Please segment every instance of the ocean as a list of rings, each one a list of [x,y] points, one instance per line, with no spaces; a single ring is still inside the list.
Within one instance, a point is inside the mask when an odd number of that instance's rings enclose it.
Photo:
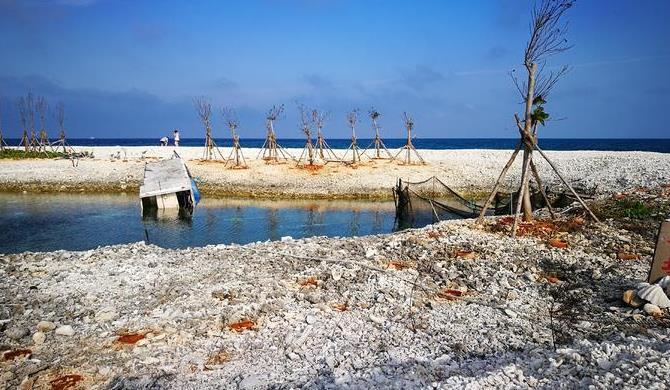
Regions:
[[[541,138],[539,142],[540,147],[546,150],[588,150],[611,151],[642,151],[670,153],[670,138],[658,139],[595,139]],[[514,149],[519,138],[508,139],[502,138],[420,138],[412,140],[417,149],[445,150],[462,149]],[[105,138],[71,138],[67,141],[74,146],[147,146],[158,145],[158,138],[125,138],[121,139]],[[278,139],[279,144],[286,148],[303,148],[305,139]],[[351,139],[327,139],[328,144],[335,149],[344,149],[348,147]],[[242,147],[258,148],[263,145],[264,139],[256,138],[241,139]],[[201,138],[182,138],[180,146],[203,146],[205,140]],[[397,149],[404,145],[407,139],[383,139],[388,149]],[[229,138],[219,138],[215,140],[218,145],[223,147],[230,146],[232,142]],[[366,148],[372,140],[360,138],[358,142],[359,147]],[[11,145],[18,145],[19,139],[5,139]]]

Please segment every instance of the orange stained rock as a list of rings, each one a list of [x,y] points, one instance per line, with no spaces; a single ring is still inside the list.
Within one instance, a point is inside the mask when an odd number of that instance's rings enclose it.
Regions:
[[[229,327],[232,331],[239,332],[252,329],[255,325],[256,324],[252,321],[247,319],[246,320],[242,320],[238,322],[230,324]]]
[[[53,390],[62,390],[71,389],[75,387],[77,383],[83,380],[83,376],[76,374],[67,375],[61,376],[51,381],[50,382],[50,388]]]

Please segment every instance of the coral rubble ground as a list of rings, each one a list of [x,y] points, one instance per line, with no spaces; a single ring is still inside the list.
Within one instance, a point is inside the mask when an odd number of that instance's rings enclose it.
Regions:
[[[420,181],[435,175],[451,187],[464,193],[485,191],[491,188],[501,169],[511,155],[511,151],[499,150],[420,150],[428,165],[401,165],[395,162],[380,161],[362,164],[354,167],[331,163],[318,170],[297,168],[294,162],[271,164],[252,158],[257,156],[259,150],[249,149],[249,169],[227,169],[221,161],[200,161],[203,148],[181,147],[177,150],[186,161],[205,197],[242,196],[249,197],[284,198],[306,197],[315,198],[392,198],[390,189],[398,179]],[[144,161],[171,157],[173,147],[130,147],[126,148],[94,147],[86,150],[96,157],[81,159],[76,167],[68,160],[27,159],[21,160],[0,160],[0,186],[6,191],[51,192],[136,192],[143,177]],[[670,182],[670,154],[642,152],[555,151],[546,152],[561,170],[566,179],[583,187],[596,188],[601,194]],[[547,163],[538,156],[536,165],[547,185],[557,185],[561,183]],[[521,162],[519,157],[503,184],[509,190],[520,180]],[[299,155],[301,150],[289,150],[295,155]],[[338,150],[340,156],[345,152]]]
[[[597,224],[568,216],[565,223],[536,222],[521,229],[528,234],[514,240],[507,235],[508,219],[489,220],[482,227],[469,220],[445,222],[426,228],[385,235],[349,238],[311,238],[250,244],[169,250],[141,243],[113,246],[82,252],[29,253],[0,256],[2,334],[0,340],[5,358],[0,364],[2,386],[46,386],[68,382],[84,388],[202,388],[385,387],[396,388],[419,387],[459,388],[464,386],[539,387],[616,387],[665,388],[670,374],[670,330],[667,310],[656,318],[622,303],[620,293],[645,279],[652,250],[649,236],[619,228],[612,220]],[[640,259],[619,260],[621,249],[636,254]]]
[[[549,221],[540,209],[537,221],[520,225],[521,238],[510,238],[510,217],[489,218],[480,226],[472,220],[448,221],[424,228],[383,235],[345,238],[316,237],[239,245],[221,245],[173,250],[137,243],[104,247],[82,252],[0,254],[0,388],[202,389],[207,388],[404,388],[523,387],[667,388],[670,375],[670,316],[667,308],[645,305],[638,295],[649,270],[658,223],[670,212],[670,161],[667,155],[646,153],[554,152],[553,156],[569,180],[590,188],[598,184],[598,196],[591,204],[603,223],[592,222],[574,205],[561,210],[559,221]],[[338,166],[314,172],[256,162],[247,170],[225,170],[220,163],[189,162],[203,186],[247,189],[245,195],[268,195],[332,197],[387,194],[396,177],[438,176],[456,189],[487,188],[510,152],[498,151],[439,151],[427,153],[429,167],[400,167],[389,162],[354,168]],[[47,191],[133,190],[141,176],[142,161],[82,160],[77,168],[65,160],[0,161],[0,181],[6,190]],[[548,175],[548,167],[540,166],[541,174]]]

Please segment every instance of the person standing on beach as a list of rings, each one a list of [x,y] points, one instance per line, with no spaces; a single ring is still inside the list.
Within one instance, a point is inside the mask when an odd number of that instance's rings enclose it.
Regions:
[[[174,137],[174,146],[177,147],[179,146],[180,137],[179,136],[179,132],[176,128],[173,133],[174,134],[173,139]]]

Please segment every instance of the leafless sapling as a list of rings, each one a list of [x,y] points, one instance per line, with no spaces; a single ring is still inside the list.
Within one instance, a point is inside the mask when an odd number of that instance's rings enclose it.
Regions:
[[[3,137],[3,126],[2,107],[3,99],[4,98],[0,97],[0,151],[4,151],[5,147],[8,146],[6,142]]]
[[[329,113],[318,109],[313,109],[311,115],[312,124],[316,128],[317,132],[317,136],[316,147],[320,160],[321,158],[324,162],[333,161],[340,161],[339,157],[335,153],[330,147],[325,139],[324,135],[322,130],[328,117],[329,117]]]
[[[294,158],[278,144],[274,124],[276,120],[283,118],[284,110],[284,104],[278,105],[280,106],[275,105],[266,113],[266,138],[257,158],[261,157],[268,163],[275,163],[279,162],[280,157],[286,160]]]
[[[47,152],[47,148],[50,148],[50,143],[46,129],[46,117],[48,109],[48,104],[44,96],[37,96],[35,102],[35,109],[38,116],[39,122],[39,128],[38,149],[43,152]]]
[[[194,105],[198,116],[205,130],[205,148],[203,154],[203,159],[208,160],[215,159],[217,154],[223,159],[223,157],[216,144],[212,136],[211,114],[212,110],[211,102],[205,97],[201,96],[193,99]]]
[[[342,159],[344,161],[345,161],[350,150],[352,154],[351,164],[354,165],[361,162],[361,155],[360,150],[357,144],[357,140],[355,128],[356,128],[358,121],[359,114],[359,110],[355,108],[348,113],[346,118],[348,127],[351,129],[351,142]]]
[[[372,141],[368,147],[363,151],[363,155],[368,150],[374,147],[374,152],[373,159],[388,159],[393,160],[393,156],[391,154],[388,150],[380,136],[380,127],[378,123],[378,120],[381,115],[374,107],[370,107],[372,108],[368,111],[368,114],[371,119],[375,135]],[[386,157],[382,157],[382,151],[385,151]]]
[[[22,96],[17,99],[17,107],[18,107],[20,123],[22,128],[22,136],[19,145],[24,147],[25,152],[29,152],[30,148],[29,126],[28,121],[29,113],[28,115],[29,106],[26,97]]]
[[[310,120],[309,109],[303,104],[298,103],[297,106],[300,130],[304,133],[306,140],[305,145],[298,159],[297,164],[299,166],[313,166],[315,162],[315,153],[314,146],[312,142],[311,126],[312,124]]]
[[[398,159],[399,155],[404,152],[403,160],[397,160],[404,164],[411,165],[412,163],[412,153],[414,153],[418,160],[417,163],[420,164],[425,164],[425,162],[414,146],[412,140],[412,131],[414,127],[414,120],[407,112],[403,112],[401,116],[405,126],[407,133],[407,139],[406,143],[398,152],[393,158]]]
[[[230,155],[226,162],[227,166],[229,162],[232,164],[232,168],[246,168],[247,166],[246,161],[241,148],[239,140],[239,136],[236,129],[239,127],[239,120],[235,111],[232,107],[222,107],[222,116],[231,133],[232,141],[232,147]]]
[[[501,172],[495,185],[481,212],[478,220],[482,219],[487,209],[497,192],[498,188],[519,152],[523,147],[522,181],[515,211],[515,220],[512,230],[512,235],[516,234],[519,217],[523,205],[523,220],[528,221],[533,219],[530,197],[530,184],[531,170],[536,170],[532,158],[533,151],[537,151],[549,164],[563,183],[578,200],[594,220],[598,220],[588,207],[560,173],[557,168],[537,145],[537,126],[544,123],[550,117],[543,109],[549,94],[561,77],[567,73],[569,67],[563,66],[556,70],[546,71],[546,61],[548,57],[566,51],[571,47],[566,40],[567,24],[562,21],[566,11],[574,5],[575,0],[544,0],[532,8],[530,30],[530,37],[525,48],[523,64],[526,71],[526,81],[520,81],[515,72],[511,73],[512,79],[524,102],[525,108],[522,120],[516,113],[514,117],[520,134],[520,140],[510,159]],[[542,187],[537,174],[535,178],[538,187]]]

